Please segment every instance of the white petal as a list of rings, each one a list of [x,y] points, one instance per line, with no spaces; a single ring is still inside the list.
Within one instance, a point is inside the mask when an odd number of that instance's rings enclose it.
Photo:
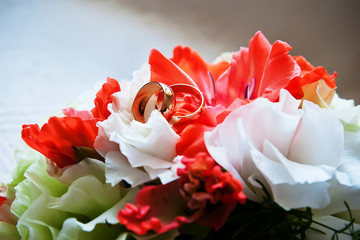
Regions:
[[[120,153],[121,152],[113,151],[106,154],[105,159],[106,168],[105,172],[106,178],[106,182],[111,184],[113,186],[118,183],[122,180],[124,180],[132,186],[136,186],[151,180],[150,176],[144,171],[136,168],[132,168],[125,156]]]
[[[264,155],[255,149],[251,151],[252,156],[256,165],[265,177],[270,186],[275,201],[281,206],[287,209],[304,207],[308,206],[314,208],[321,208],[326,206],[331,201],[327,190],[330,184],[326,182],[329,179],[334,175],[336,169],[332,169],[326,166],[311,166],[292,162],[287,159],[269,142],[265,140],[264,145]]]
[[[289,154],[286,156],[293,161],[300,163],[314,165],[328,165],[336,167],[339,163],[344,145],[343,126],[336,118],[332,118],[324,114],[321,114],[310,107],[304,106],[304,114],[291,144]]]

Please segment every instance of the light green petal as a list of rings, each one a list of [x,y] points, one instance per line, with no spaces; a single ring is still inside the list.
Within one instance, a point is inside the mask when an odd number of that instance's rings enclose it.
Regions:
[[[34,184],[30,181],[28,180],[24,180],[24,181],[17,185],[16,190],[17,190],[15,194],[16,197],[14,201],[11,206],[11,212],[18,217],[21,217],[31,204],[41,195],[41,191],[36,188]]]
[[[69,185],[71,184],[77,179],[81,177],[91,175],[96,177],[99,181],[104,182],[105,182],[105,165],[104,163],[100,161],[95,159],[87,158],[88,159],[84,159],[79,163],[78,164],[69,166],[63,169],[63,171],[60,176],[53,176],[57,179]]]
[[[39,160],[29,167],[27,171],[25,173],[25,177],[31,181],[39,190],[46,194],[51,196],[58,197],[64,194],[67,190],[67,184],[65,184],[48,175],[47,170],[46,171],[47,167],[46,161],[43,161]]]
[[[100,239],[96,238],[100,233],[103,239],[114,239],[119,236],[119,235],[126,238],[127,234],[120,234],[125,230],[117,228],[120,226],[110,226],[105,223],[114,224],[118,223],[117,216],[119,209],[123,208],[127,202],[133,202],[139,189],[131,189],[127,194],[127,195],[118,202],[112,207],[103,213],[93,220],[87,223],[82,223],[74,218],[70,218],[65,221],[62,229],[57,239],[58,240],[93,239]],[[108,238],[104,238],[107,234]]]
[[[15,157],[17,164],[16,171],[11,182],[8,186],[13,187],[14,187],[25,179],[24,173],[33,163],[40,159],[45,159],[44,156],[27,146],[22,146],[15,149]]]
[[[59,229],[61,229],[63,222],[67,218],[69,217],[69,214],[65,212],[52,209],[46,207],[49,200],[47,196],[43,194],[36,199],[29,207],[25,213],[19,218],[17,226],[19,233],[23,240],[47,240],[54,239],[58,235]]]
[[[37,198],[43,194],[54,196],[60,196],[66,192],[67,186],[59,181],[49,176],[46,171],[47,166],[45,160],[41,158],[36,161],[25,171],[24,176],[27,178],[13,188],[16,190],[15,196],[17,196],[12,204],[11,210],[17,217],[21,217],[28,208]]]
[[[128,202],[133,202],[139,189],[130,189],[122,188],[118,185],[113,187],[109,184],[105,183],[105,168],[104,163],[93,159],[86,159],[78,164],[62,169],[55,175],[56,171],[53,172],[54,176],[49,176],[46,161],[43,157],[35,160],[21,171],[24,179],[18,183],[14,184],[14,190],[16,190],[15,199],[11,207],[12,212],[19,217],[17,228],[22,240],[33,240],[70,239],[74,240],[83,239],[115,239],[120,237],[127,238],[126,228],[118,224],[117,215],[118,211]],[[116,228],[110,225],[116,223]]]

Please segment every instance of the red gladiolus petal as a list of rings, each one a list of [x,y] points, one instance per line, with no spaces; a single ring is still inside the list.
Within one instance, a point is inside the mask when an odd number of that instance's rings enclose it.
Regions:
[[[117,80],[116,80],[112,78],[108,77],[107,82],[103,84],[101,89],[98,92],[94,101],[95,105],[95,106],[91,111],[93,115],[94,118],[99,118],[97,119],[103,120],[107,119],[110,114],[109,110],[107,108],[108,104],[112,102],[112,100],[111,95],[115,93],[120,91],[120,86]]]
[[[273,46],[270,52],[269,57],[264,70],[263,76],[260,82],[258,92],[255,91],[255,96],[265,95],[269,91],[273,92],[266,97],[271,101],[278,99],[280,89],[285,88],[289,83],[291,79],[300,74],[300,69],[292,57],[287,53],[292,49],[287,43],[280,41],[276,41]]]
[[[163,83],[169,85],[180,83],[188,84],[194,86],[196,86],[195,82],[179,67],[173,62],[162,54],[156,49],[152,49],[150,53],[149,59],[149,63],[151,67],[151,81],[155,81]]]
[[[215,99],[214,100],[212,81],[211,77],[209,75],[209,71],[216,81],[219,76],[229,67],[229,64],[225,62],[221,62],[218,64],[210,64],[206,63],[202,57],[195,51],[188,47],[177,46],[173,51],[173,57],[171,60],[185,72],[195,83],[200,90],[204,95],[206,104],[211,106]]]
[[[65,117],[61,118],[57,117],[51,117],[48,122],[43,125],[41,129],[35,124],[23,125],[22,130],[22,139],[32,148],[41,153],[55,163],[61,168],[76,163],[75,156],[75,152],[72,146],[79,147],[84,147],[93,148],[93,144],[98,130],[96,126],[97,119],[83,120],[78,117]]]
[[[179,155],[190,157],[194,157],[198,152],[205,152],[207,151],[204,140],[204,133],[208,131],[211,131],[214,127],[204,125],[200,124],[191,124],[186,127],[182,132],[180,136],[180,138],[177,144],[176,145],[176,153]]]
[[[189,123],[181,124],[174,124],[175,131],[179,134],[180,138],[176,146],[176,151],[177,155],[180,155],[189,157],[193,157],[199,152],[207,152],[204,140],[204,133],[213,129],[218,124],[217,120],[217,116],[222,113],[225,109],[220,105],[214,107],[205,107],[202,112],[200,118]]]

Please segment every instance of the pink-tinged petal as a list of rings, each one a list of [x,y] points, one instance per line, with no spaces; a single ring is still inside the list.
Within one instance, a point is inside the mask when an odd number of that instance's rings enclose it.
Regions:
[[[249,49],[242,47],[239,52],[234,54],[231,61],[231,66],[227,70],[218,80],[215,84],[216,98],[217,103],[225,106],[226,107],[230,105],[236,98],[244,99],[244,96],[246,84],[250,82],[251,78],[251,72],[249,60]]]
[[[271,49],[271,45],[264,35],[258,31],[250,41],[249,48],[240,48],[239,52],[233,55],[230,67],[224,75],[220,77],[218,82],[216,84],[217,100],[223,102],[225,106],[229,106],[236,98],[245,99],[245,93],[246,85],[249,84],[253,86],[257,98],[260,84],[269,55]]]
[[[241,48],[239,52],[234,54],[231,61],[231,65],[224,74],[220,77],[216,83],[216,100],[218,104],[222,104],[226,107],[230,106],[236,99],[247,100],[253,100],[259,97],[265,97],[272,101],[277,101],[279,96],[280,89],[287,87],[291,79],[300,74],[300,68],[292,57],[288,53],[291,48],[287,43],[280,41],[275,42],[273,47],[261,32],[257,32],[251,40],[249,44],[249,48]]]
[[[66,108],[62,110],[63,114],[68,117],[79,117],[83,120],[88,120],[93,119],[93,116],[91,112],[87,110],[76,110],[73,108]]]
[[[152,230],[157,233],[162,233],[179,227],[185,223],[189,223],[193,221],[194,216],[189,216],[185,214],[186,203],[180,193],[179,188],[179,184],[176,180],[165,185],[149,186],[142,189],[138,192],[135,203],[134,205],[129,203],[125,205],[125,209],[121,209],[118,214],[118,219],[120,223],[124,225],[129,229],[140,235],[143,235]]]
[[[169,85],[180,83],[188,84],[196,87],[196,83],[179,67],[173,62],[162,54],[156,49],[152,49],[150,53],[149,59],[149,63],[151,68],[151,81],[160,82]]]

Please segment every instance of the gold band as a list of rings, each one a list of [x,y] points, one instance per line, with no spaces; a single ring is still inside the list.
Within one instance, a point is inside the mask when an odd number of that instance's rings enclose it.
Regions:
[[[175,101],[174,94],[171,88],[164,84],[156,82],[149,82],[142,87],[138,92],[134,100],[132,107],[132,113],[135,120],[145,123],[148,117],[146,113],[151,111],[157,108],[165,117],[172,112],[175,107]],[[151,100],[152,104],[149,103]],[[150,110],[148,107],[149,104]]]
[[[193,86],[186,84],[175,84],[170,86],[157,82],[149,82],[142,87],[138,92],[134,100],[132,107],[132,113],[135,120],[145,123],[149,117],[150,113],[155,109],[159,110],[168,121],[171,124],[182,123],[191,120],[195,120],[200,116],[204,103],[204,97],[200,90]],[[179,100],[184,102],[188,101],[192,107],[196,107],[194,111],[188,114],[181,115],[181,108],[175,111],[176,101]],[[182,112],[189,112],[186,110]]]
[[[168,86],[171,88],[175,95],[175,99],[176,101],[179,97],[182,98],[187,95],[192,97],[192,103],[197,102],[196,110],[186,115],[173,115],[169,122],[169,123],[173,124],[187,122],[185,121],[192,120],[196,120],[201,114],[204,104],[204,97],[200,90],[197,88],[193,86],[186,84],[176,84]]]

